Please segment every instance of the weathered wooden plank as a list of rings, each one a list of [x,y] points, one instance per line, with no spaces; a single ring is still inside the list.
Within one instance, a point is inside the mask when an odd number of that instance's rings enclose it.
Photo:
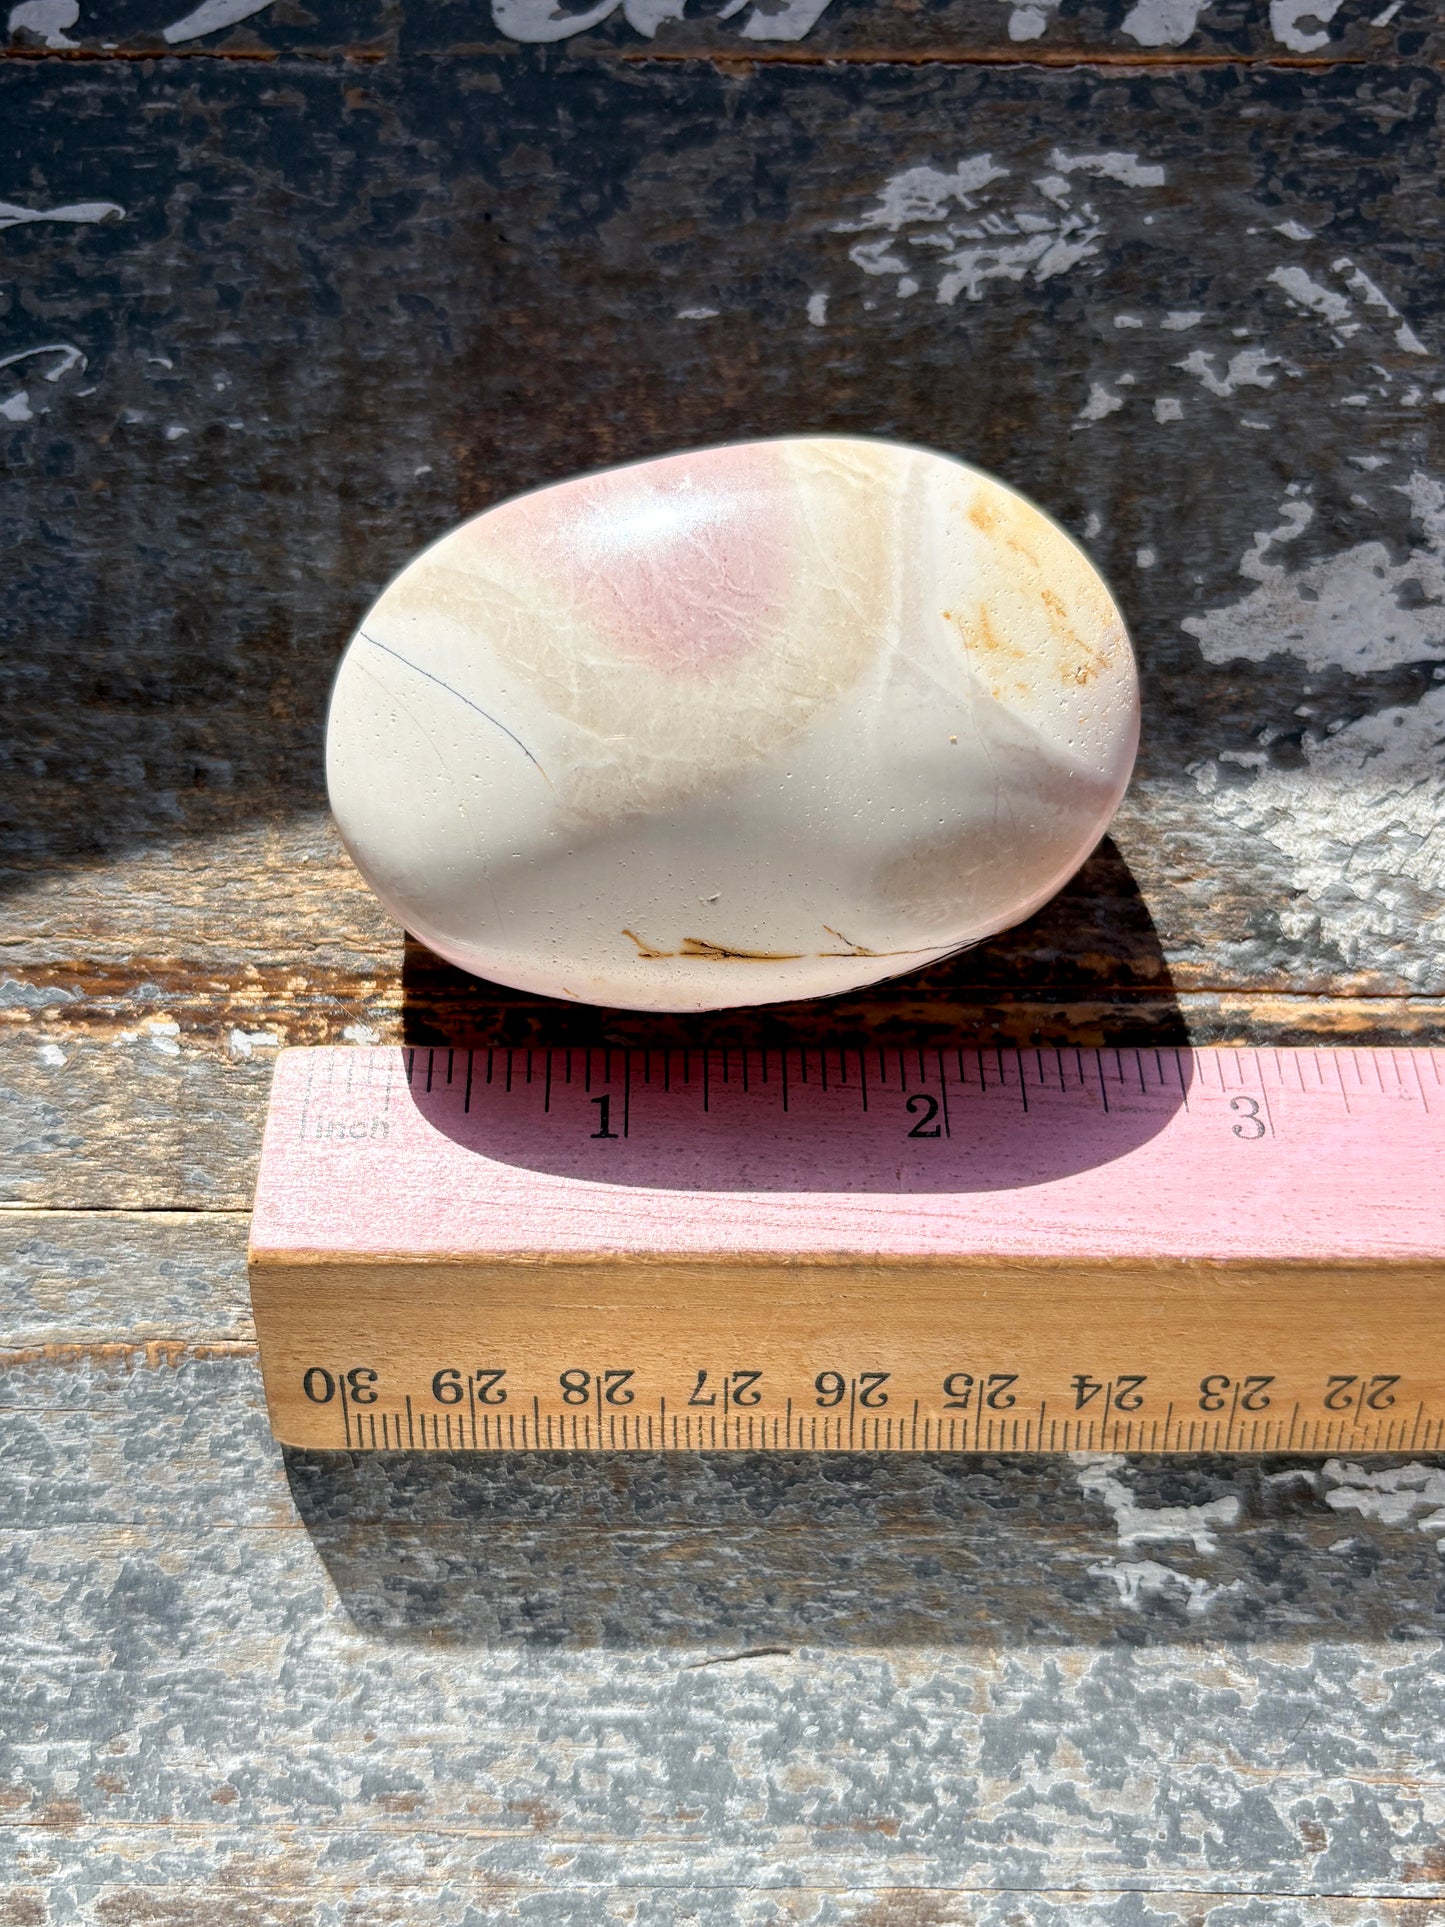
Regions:
[[[661,1892],[624,1875],[604,1885],[584,1885],[551,1877],[543,1889],[522,1892],[507,1878],[494,1883],[473,1875],[442,1891],[386,1879],[337,1883],[317,1874],[311,1852],[263,1854],[216,1853],[179,1900],[155,1886],[135,1887],[119,1880],[87,1889],[82,1918],[134,1927],[179,1927],[203,1911],[233,1927],[280,1927],[332,1918],[402,1923],[423,1917],[441,1927],[470,1927],[484,1906],[487,1921],[531,1923],[609,1915],[648,1927],[664,1927],[679,1916],[702,1927],[729,1927],[740,1920],[752,1927],[1021,1927],[1091,1927],[1141,1919],[1151,1927],[1189,1927],[1206,1920],[1218,1927],[1434,1927],[1439,1912],[1418,1899],[1357,1901],[1330,1897],[1253,1899],[1214,1889],[1139,1897],[1137,1892],[953,1893],[924,1885],[847,1891],[785,1886],[767,1891],[681,1885]],[[36,1927],[44,1918],[41,1889],[33,1887],[0,1904],[7,1927]]]
[[[8,1519],[3,1598],[16,1662],[7,1672],[0,1763],[16,1877],[43,1877],[54,1895],[127,1877],[178,1896],[269,1863],[284,1893],[311,1877],[338,1899],[421,1868],[444,1904],[451,1882],[506,1881],[523,1896],[555,1879],[634,1882],[662,1898],[700,1882],[724,1891],[915,1886],[990,1895],[1066,1885],[1218,1893],[1438,1895],[1440,1571],[1429,1519],[1438,1464],[1393,1494],[1380,1471],[1356,1487],[1340,1467],[1194,1465],[1161,1476],[1108,1459],[1023,1477],[1001,1464],[923,1468],[886,1481],[858,1463],[516,1460],[501,1477],[474,1461],[291,1459],[290,1480],[303,1524],[231,1522],[176,1480],[171,1524],[133,1524],[138,1487],[198,1462],[198,1444],[133,1411],[112,1416],[117,1453],[72,1523],[56,1522],[47,1491]],[[214,1411],[182,1371],[132,1374],[138,1396]],[[233,1463],[230,1479],[283,1493],[277,1454],[261,1450]]]
[[[326,1835],[313,1834],[293,1848],[294,1835],[270,1851],[232,1851],[226,1842],[204,1860],[192,1850],[192,1878],[178,1895],[153,1882],[133,1884],[125,1877],[65,1884],[83,1896],[76,1919],[135,1927],[182,1927],[204,1911],[231,1927],[292,1927],[322,1919],[409,1923],[421,1917],[442,1927],[471,1927],[476,1920],[541,1924],[561,1918],[615,1917],[646,1927],[665,1927],[678,1917],[708,1927],[882,1927],[1116,1927],[1139,1920],[1155,1927],[1329,1927],[1436,1927],[1440,1910],[1425,1900],[1389,1898],[1361,1901],[1329,1896],[1252,1897],[1217,1887],[1143,1896],[1135,1889],[1082,1893],[1065,1888],[1042,1894],[972,1889],[958,1894],[925,1883],[857,1889],[793,1885],[743,1890],[724,1885],[649,1885],[625,1869],[614,1879],[587,1884],[554,1875],[534,1886],[469,1870],[444,1886],[424,1886],[383,1874],[353,1878],[317,1864]],[[42,1927],[43,1890],[37,1885],[0,1898],[6,1927]],[[124,1859],[114,1838],[100,1835],[105,1860],[115,1867]],[[351,1842],[343,1839],[326,1856],[340,1863]],[[422,1834],[412,1860],[428,1858],[429,1840]],[[63,1856],[45,1853],[46,1867],[59,1867]]]
[[[140,1348],[174,1339],[193,1344],[251,1343],[254,1335],[245,1270],[246,1221],[245,1215],[128,1213],[110,1210],[90,1216],[30,1210],[0,1216],[0,1344],[6,1349],[122,1346]],[[163,1350],[148,1362],[162,1362]]]
[[[47,877],[11,900],[0,988],[0,1023],[26,1026],[40,1043],[114,1037],[157,1020],[177,1022],[188,1044],[226,1047],[233,1032],[291,1043],[335,1041],[362,1025],[390,1038],[532,1041],[541,1036],[679,1042],[708,1035],[964,1033],[1004,1041],[1288,1041],[1335,1035],[1404,1041],[1438,1034],[1438,1000],[1347,996],[1326,978],[1304,995],[1280,972],[1248,988],[1231,983],[1232,971],[1170,966],[1146,902],[1111,838],[1057,898],[1028,923],[948,962],[844,999],[697,1019],[586,1011],[469,978],[401,937],[347,861],[330,824],[309,814],[283,825],[142,852],[124,862]]]
[[[541,43],[572,51],[693,53],[764,59],[793,51],[835,59],[931,58],[960,61],[1068,62],[1082,58],[1143,65],[1149,61],[1277,62],[1309,66],[1369,59],[1440,57],[1439,17],[1427,0],[1401,0],[1399,7],[1382,9],[1372,0],[1273,0],[1093,0],[1065,9],[1061,0],[925,0],[905,8],[879,0],[766,0],[735,8],[661,0],[604,0],[568,9],[551,0],[444,0],[443,4],[383,7],[377,0],[315,0],[306,8],[281,0],[232,0],[223,9],[149,0],[91,0],[82,17],[62,24],[55,8],[32,2],[15,19],[8,50],[11,57],[113,59],[208,57],[257,62],[286,56],[371,63],[420,51],[454,58]]]
[[[634,1918],[989,1921],[1144,1920],[1296,1920],[1311,1927],[1420,1927],[1440,1889],[1441,1463],[918,1461],[899,1466],[782,1457],[611,1459],[283,1455],[268,1437],[242,1300],[242,1220],[15,1212],[0,1221],[6,1278],[23,1274],[0,1380],[4,1612],[10,1630],[0,1745],[9,1892],[86,1919],[168,1923],[214,1901],[228,1920],[288,1920],[327,1907],[358,1917],[545,1917],[615,1890]]]
[[[130,1029],[41,1026],[0,1032],[0,1202],[70,1209],[242,1212],[250,1207],[276,1037],[302,1042],[337,1041],[334,1012],[324,1020],[276,1007],[261,1016],[267,1030],[242,1029],[257,1013],[207,1011],[195,1030],[181,1030],[178,1018],[150,1016],[151,1004]],[[1203,999],[1135,1008],[1101,1000],[1091,1005],[925,999],[915,990],[915,1001],[889,1006],[805,1006],[800,1017],[772,1015],[757,1027],[718,1026],[706,1033],[719,1043],[839,1036],[916,1040],[967,1037],[1005,1048],[1036,1043],[1173,1044],[1182,1020],[1195,1036],[1225,1042],[1422,1042],[1441,1035],[1441,1003],[1402,1006],[1347,999],[1338,1006],[1301,1000]],[[477,1028],[447,1019],[451,1034],[525,1046],[532,1041],[621,1043],[697,1042],[698,1030],[617,1022],[600,1012],[563,1030],[548,1008],[519,1003],[486,1010]],[[380,1022],[367,1041],[402,1040],[408,1019]],[[451,1010],[480,1009],[471,990]],[[411,1026],[427,1042],[429,1021]]]
[[[94,1208],[193,1208],[236,1211],[248,1209],[269,1072],[262,1054],[234,1062],[223,1054],[182,1050],[163,1018],[153,1028],[119,1034],[123,1040],[85,1049],[26,1045],[19,1053],[18,1076],[5,1082],[1,1155],[4,1164],[6,1200]]]
[[[18,352],[58,345],[12,366],[11,455],[27,480],[6,673],[13,746],[12,933],[39,931],[34,961],[116,954],[127,926],[153,932],[143,957],[263,951],[285,919],[287,874],[317,839],[285,828],[319,809],[319,724],[331,662],[369,593],[429,535],[502,493],[589,465],[732,434],[824,427],[910,435],[975,457],[1021,483],[1088,539],[1117,582],[1144,657],[1147,720],[1140,778],[1116,838],[1168,969],[1183,987],[1438,995],[1441,514],[1431,397],[1445,379],[1432,314],[1439,303],[1441,75],[1431,67],[1149,72],[763,68],[728,76],[697,65],[637,73],[578,58],[555,69],[526,60],[394,61],[361,78],[318,65],[6,63],[7,139],[33,199],[112,198],[125,220],[12,229],[6,248],[31,292],[10,321]],[[375,942],[376,916],[353,884],[297,927],[348,961]],[[109,930],[108,865],[140,856],[136,909]],[[270,895],[278,906],[248,935],[249,905]]]

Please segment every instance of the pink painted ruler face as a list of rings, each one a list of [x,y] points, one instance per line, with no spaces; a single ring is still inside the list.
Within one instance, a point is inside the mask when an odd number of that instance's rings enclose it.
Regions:
[[[283,1052],[276,1071],[252,1227],[252,1254],[443,1258],[572,1254],[1082,1258],[1445,1261],[1445,1052],[1426,1050],[989,1051],[852,1046],[780,1051],[309,1049]]]

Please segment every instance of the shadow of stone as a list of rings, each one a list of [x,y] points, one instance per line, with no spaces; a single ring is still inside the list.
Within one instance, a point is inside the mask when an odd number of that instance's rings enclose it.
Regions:
[[[987,1048],[1063,1045],[1164,1047],[1185,1044],[1189,1039],[1157,930],[1134,876],[1111,838],[1106,837],[1061,892],[1027,922],[932,966],[840,996],[702,1013],[643,1012],[587,1006],[536,995],[467,975],[407,936],[403,967],[403,1020],[405,1041],[417,1044],[755,1048],[863,1042],[935,1045],[960,1041]]]
[[[1034,1643],[1152,1646],[1223,1641],[1439,1639],[1445,1632],[1445,1572],[1431,1535],[1329,1507],[1321,1462],[1301,1459],[1092,1460],[795,1455],[327,1454],[286,1450],[286,1473],[301,1516],[354,1622],[373,1638],[506,1648],[720,1649],[718,1658],[806,1646],[1005,1647]]]

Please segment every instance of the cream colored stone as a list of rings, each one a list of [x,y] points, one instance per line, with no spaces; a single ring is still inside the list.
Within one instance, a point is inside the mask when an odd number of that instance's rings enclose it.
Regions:
[[[815,438],[733,445],[631,466],[537,491],[467,522],[416,559],[377,600],[342,658],[327,726],[328,785],[339,826],[356,863],[388,908],[431,949],[474,973],[542,993],[633,1008],[700,1009],[834,993],[918,967],[1024,919],[1066,881],[1105,830],[1127,782],[1138,736],[1137,677],[1125,627],[1102,581],[1074,542],[1020,496],[977,470],[927,451],[879,441]]]

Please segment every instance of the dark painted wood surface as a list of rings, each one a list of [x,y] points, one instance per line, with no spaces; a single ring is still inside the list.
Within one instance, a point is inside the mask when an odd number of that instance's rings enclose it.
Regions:
[[[316,0],[188,14],[126,0],[23,0],[0,72],[0,440],[5,450],[3,963],[0,1470],[6,1627],[0,1676],[0,1922],[555,1920],[1417,1927],[1445,1920],[1439,1658],[1445,1470],[1439,1463],[671,1461],[356,1461],[281,1454],[265,1433],[241,1261],[268,1067],[279,1041],[468,1038],[958,1034],[984,1040],[1443,1040],[1445,516],[1441,19],[1429,1],[905,0],[665,8]],[[1087,541],[1124,601],[1145,670],[1145,748],[1115,834],[1056,905],[989,947],[845,1003],[690,1023],[567,1011],[466,981],[402,941],[350,870],[324,817],[319,736],[331,667],[368,598],[425,540],[518,487],[688,443],[809,428],[902,435],[978,460],[1025,489]]]

